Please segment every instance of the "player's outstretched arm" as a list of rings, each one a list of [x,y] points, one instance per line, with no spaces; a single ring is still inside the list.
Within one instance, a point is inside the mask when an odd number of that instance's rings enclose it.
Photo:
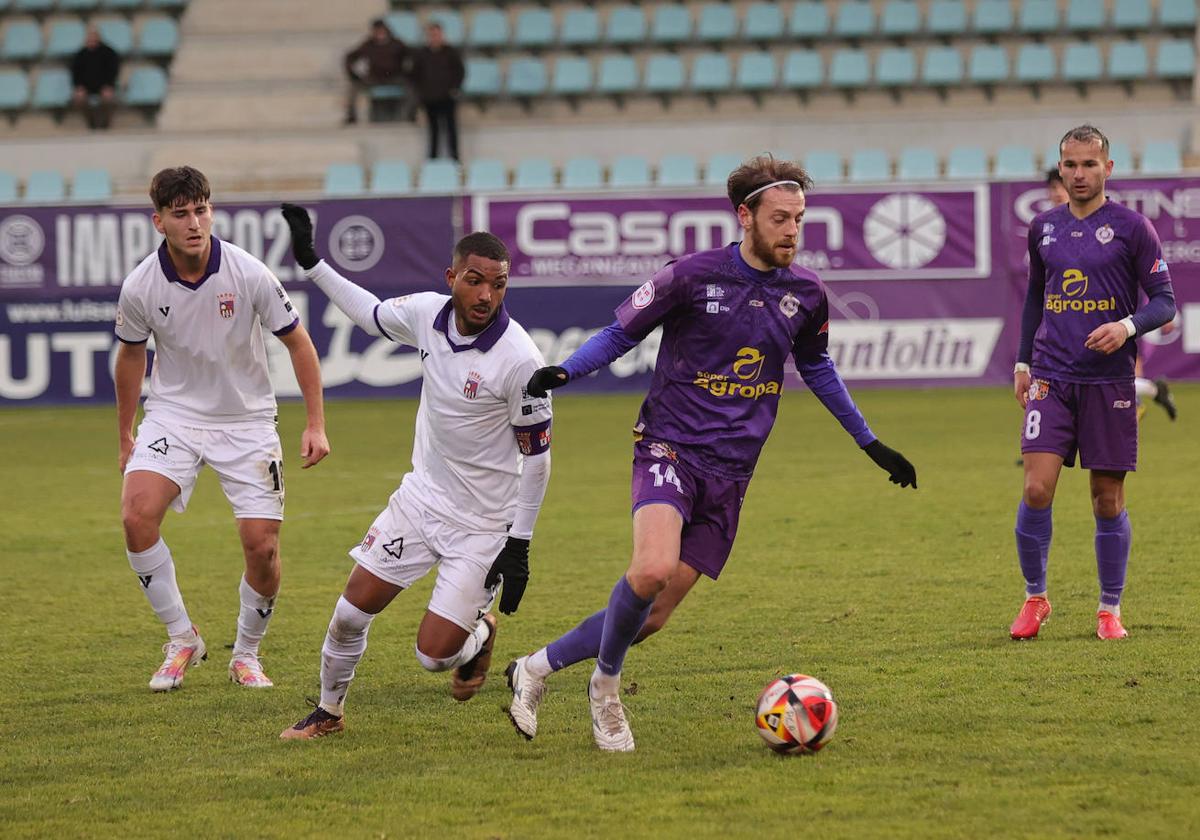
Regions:
[[[880,468],[889,473],[889,480],[893,483],[898,484],[902,487],[911,487],[917,490],[917,481],[915,467],[900,453],[883,444],[880,440],[876,439],[862,448],[868,455]]]
[[[549,390],[591,373],[612,363],[638,344],[639,340],[629,335],[616,320],[611,325],[595,334],[582,345],[561,366],[549,366],[538,369],[531,377],[526,387],[527,392],[533,397],[545,397]]]
[[[147,355],[146,344],[120,342],[115,363],[114,378],[116,395],[119,442],[119,470],[123,473],[133,449],[135,440],[133,429],[147,364]]]
[[[309,335],[301,324],[279,338],[289,351],[293,368],[305,402],[307,418],[305,429],[302,434],[301,445],[302,468],[306,469],[321,461],[331,450],[326,434],[323,407],[323,396],[319,357]]]

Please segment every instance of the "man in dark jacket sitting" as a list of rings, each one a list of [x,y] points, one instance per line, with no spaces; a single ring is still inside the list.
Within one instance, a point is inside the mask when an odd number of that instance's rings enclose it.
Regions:
[[[346,54],[344,64],[350,83],[347,101],[346,125],[357,121],[356,102],[359,95],[378,85],[393,85],[404,86],[409,60],[409,50],[403,42],[395,38],[383,18],[372,21],[369,35],[362,43]]]

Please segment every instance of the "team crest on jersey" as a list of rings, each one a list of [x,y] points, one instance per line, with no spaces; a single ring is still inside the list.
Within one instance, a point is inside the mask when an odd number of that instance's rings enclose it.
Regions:
[[[463,393],[468,399],[475,399],[478,394],[478,389],[482,381],[482,376],[478,372],[470,371],[464,384]]]
[[[124,325],[125,321],[124,315],[121,306],[120,308],[119,304],[116,310],[115,323],[118,328]]]
[[[675,462],[678,460],[676,452],[668,444],[656,441],[651,443],[649,448],[651,456],[657,459]]]
[[[654,299],[655,295],[655,289],[652,281],[647,281],[633,293],[631,302],[634,309],[642,309],[649,305]]]
[[[795,316],[799,310],[799,300],[790,293],[786,293],[779,302],[779,306],[781,310],[786,316],[790,318]]]
[[[1158,258],[1152,267],[1150,273],[1153,274],[1168,271],[1168,266],[1164,259]]]
[[[1113,240],[1115,234],[1110,224],[1105,224],[1096,230],[1095,236],[1098,242],[1102,244],[1106,244]]]
[[[220,315],[224,318],[230,318],[234,317],[234,308],[235,296],[230,293],[218,294],[219,310]]]
[[[1039,379],[1032,382],[1029,389],[1028,396],[1030,400],[1043,400],[1049,395],[1049,381]]]
[[[368,531],[362,542],[361,547],[363,551],[370,551],[378,535],[378,530],[376,527],[372,526]]]

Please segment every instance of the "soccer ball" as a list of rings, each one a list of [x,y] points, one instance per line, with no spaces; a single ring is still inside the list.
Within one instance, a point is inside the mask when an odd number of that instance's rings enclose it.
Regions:
[[[830,689],[818,679],[804,674],[791,674],[774,680],[766,687],[758,698],[755,720],[757,730],[769,747],[779,753],[792,754],[818,751],[832,738],[838,722],[838,710]]]

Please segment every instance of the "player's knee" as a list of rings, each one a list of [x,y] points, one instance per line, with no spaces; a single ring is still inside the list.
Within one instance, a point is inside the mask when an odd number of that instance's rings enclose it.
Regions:
[[[414,646],[415,657],[422,667],[428,671],[435,672],[439,672],[448,670],[456,663],[456,656],[444,657],[437,657],[428,655],[422,651],[419,647]]]
[[[627,576],[630,586],[640,598],[653,598],[663,591],[670,582],[671,572],[670,568],[649,565],[630,571]]]
[[[258,569],[269,569],[278,563],[278,540],[271,535],[253,540],[243,545],[247,566]]]
[[[1100,496],[1093,499],[1093,505],[1094,515],[1100,518],[1111,519],[1120,515],[1124,507],[1122,500],[1114,496]]]
[[[1053,498],[1054,488],[1051,483],[1032,477],[1028,477],[1025,482],[1024,495],[1026,504],[1035,509],[1043,509],[1051,505]]]
[[[334,611],[328,630],[330,640],[339,645],[346,645],[355,643],[365,637],[374,616],[357,608],[344,598],[340,597]]]
[[[137,499],[123,501],[122,508],[122,522],[127,544],[132,550],[143,550],[158,539],[158,521],[142,506],[137,503]]]

